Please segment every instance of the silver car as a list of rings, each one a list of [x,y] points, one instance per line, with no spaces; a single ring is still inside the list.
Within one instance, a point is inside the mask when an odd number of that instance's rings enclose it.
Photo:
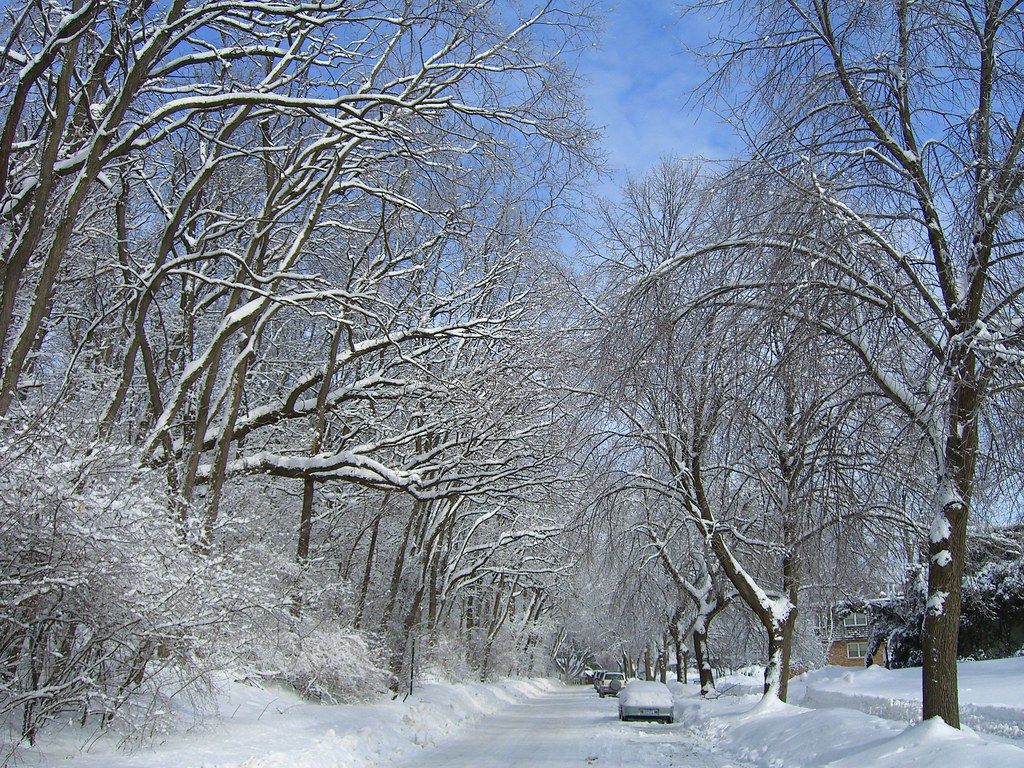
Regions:
[[[672,695],[667,686],[661,682],[643,681],[633,681],[626,686],[619,695],[619,719],[623,721],[630,720],[656,720],[666,723],[674,723],[674,704]]]

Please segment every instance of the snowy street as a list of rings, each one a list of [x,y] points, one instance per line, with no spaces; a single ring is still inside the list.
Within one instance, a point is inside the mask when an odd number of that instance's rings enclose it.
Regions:
[[[737,768],[742,764],[700,748],[697,733],[689,739],[685,721],[670,725],[642,722],[621,723],[617,718],[617,700],[613,698],[600,699],[590,687],[574,687],[556,690],[525,702],[513,705],[479,722],[465,732],[394,764],[396,768],[511,768],[515,766],[543,766],[547,768],[566,768],[578,766],[629,766],[633,768],[684,766],[699,768]]]
[[[723,695],[701,699],[695,685],[668,683],[675,701],[675,724],[618,721],[616,698],[599,698],[590,686],[564,686],[552,680],[507,680],[500,683],[425,683],[408,699],[384,697],[364,704],[319,705],[276,686],[258,687],[223,679],[216,714],[194,729],[170,730],[144,744],[124,744],[112,733],[90,741],[87,751],[80,750],[87,737],[73,724],[50,735],[46,749],[15,748],[0,758],[26,768],[341,768],[603,768],[777,768],[903,768],[944,764],[967,768],[1019,768],[1024,762],[1019,734],[1006,727],[1011,717],[1020,722],[1024,706],[1012,681],[1022,679],[1023,659],[970,663],[963,673],[980,708],[970,710],[991,735],[953,729],[937,721],[914,722],[890,707],[891,720],[874,716],[880,696],[900,693],[901,672],[863,671],[799,682],[816,693],[815,708],[760,702],[760,696],[746,693],[738,677],[723,681]],[[822,698],[827,684],[843,704],[837,707]],[[182,709],[175,721],[193,719]]]

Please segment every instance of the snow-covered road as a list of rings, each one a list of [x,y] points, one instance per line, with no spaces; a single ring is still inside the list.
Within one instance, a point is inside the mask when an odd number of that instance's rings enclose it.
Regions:
[[[640,722],[620,723],[617,718],[617,702],[615,698],[600,699],[591,688],[574,687],[555,691],[510,707],[480,721],[458,736],[431,746],[394,764],[395,768],[562,768],[586,766],[602,767],[665,768],[669,766],[703,768],[739,768],[740,764],[722,755],[711,754],[698,744],[698,735],[689,733],[685,723],[670,725]]]
[[[901,768],[948,765],[964,768],[1022,768],[1024,751],[1015,744],[1001,743],[933,721],[908,726],[847,708],[806,709],[779,703],[764,705],[758,695],[727,695],[701,700],[694,685],[669,684],[676,698],[676,724],[619,723],[615,698],[601,699],[587,686],[564,687],[551,680],[507,680],[492,684],[424,682],[409,699],[382,699],[358,705],[320,705],[304,700],[292,691],[272,686],[258,687],[227,679],[218,690],[218,710],[191,729],[169,730],[141,744],[123,743],[117,732],[90,738],[73,721],[50,732],[44,745],[34,749],[20,745],[5,753],[0,737],[0,763],[35,768],[370,768],[617,768],[773,768]],[[1019,706],[1020,676],[1000,662],[1003,690]],[[978,698],[1006,704],[989,681],[990,692]],[[984,685],[983,662],[974,662],[978,685]],[[182,705],[175,723],[188,723],[189,709]]]

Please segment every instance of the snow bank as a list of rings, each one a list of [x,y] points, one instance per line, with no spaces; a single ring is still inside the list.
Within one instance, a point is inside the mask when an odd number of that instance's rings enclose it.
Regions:
[[[938,719],[920,722],[920,669],[890,670],[879,668],[858,669],[831,667],[809,673],[790,682],[791,700],[805,705],[760,702],[760,682],[746,675],[721,679],[718,699],[701,700],[691,686],[672,685],[677,717],[717,744],[716,749],[761,768],[930,768],[947,765],[959,768],[1021,768],[1024,764],[1024,748],[1000,738],[1024,736],[1024,659],[961,663],[959,680],[964,730],[953,729]]]
[[[917,668],[889,670],[879,667],[863,669],[847,669],[830,667],[811,672],[797,679],[792,701],[808,708],[846,707],[893,720],[912,722],[919,719],[921,706],[921,670]],[[1024,657],[986,661],[961,662],[957,670],[962,723],[977,731],[1014,739],[1024,739]]]
[[[904,723],[915,723],[921,718],[921,668],[890,670],[874,666],[869,668],[826,667],[795,678],[790,683],[789,703],[816,709],[841,707]],[[961,662],[958,668],[958,677],[962,724],[976,731],[1010,739],[1024,741],[1024,657],[997,660]],[[744,695],[760,693],[761,681],[749,676],[734,675],[719,680],[718,690],[725,695]]]
[[[40,768],[59,765],[74,768],[320,768],[370,768],[449,737],[474,720],[558,687],[559,683],[550,680],[508,681],[496,684],[424,684],[408,700],[383,700],[372,704],[327,706],[312,704],[287,691],[227,683],[220,704],[221,715],[206,722],[203,727],[166,738],[163,742],[130,752],[118,748],[113,739],[104,736],[83,753],[78,747],[84,739],[81,731],[73,728],[49,738],[42,749],[18,749],[14,756],[18,764]]]
[[[737,757],[766,768],[781,766],[788,768],[909,768],[942,765],[956,766],[960,768],[1020,768],[1024,763],[1024,749],[1008,744],[989,741],[970,731],[960,731],[949,727],[938,718],[906,727],[896,723],[849,709],[808,710],[790,705],[781,705],[772,710],[749,716],[738,716],[726,732],[719,746]]]

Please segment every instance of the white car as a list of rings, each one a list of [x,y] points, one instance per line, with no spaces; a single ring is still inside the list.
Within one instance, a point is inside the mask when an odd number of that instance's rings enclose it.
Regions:
[[[620,672],[612,672],[608,671],[602,676],[596,686],[600,697],[605,697],[606,695],[617,696],[626,684],[625,675]]]
[[[672,695],[668,687],[664,683],[648,681],[631,681],[619,694],[619,719],[623,721],[630,720],[657,720],[667,723],[674,723],[674,704]]]

